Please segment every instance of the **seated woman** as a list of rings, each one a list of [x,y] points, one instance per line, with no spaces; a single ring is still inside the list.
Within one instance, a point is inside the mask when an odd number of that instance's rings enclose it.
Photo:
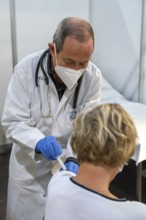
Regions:
[[[146,206],[139,202],[133,201],[129,201],[125,198],[118,198],[109,191],[109,185],[114,178],[131,157],[134,153],[137,139],[137,132],[133,121],[129,114],[124,109],[120,104],[103,104],[97,106],[93,109],[84,113],[80,114],[74,123],[74,127],[71,139],[71,145],[77,156],[80,167],[77,175],[68,171],[60,171],[53,176],[48,186],[48,195],[45,213],[45,220],[59,220],[57,219],[66,220],[90,220],[88,219],[111,220],[115,219],[122,220],[146,220]]]

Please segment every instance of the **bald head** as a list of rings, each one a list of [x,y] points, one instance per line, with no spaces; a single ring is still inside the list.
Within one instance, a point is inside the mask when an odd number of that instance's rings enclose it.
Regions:
[[[92,28],[88,21],[87,21],[84,19],[77,17],[68,17],[64,19],[63,19],[58,25],[53,37],[53,41],[56,45],[57,52],[59,53],[62,49],[64,41],[68,36],[70,36],[78,41],[83,43],[84,42],[89,41],[87,40],[92,39],[93,41],[93,46],[94,44],[94,33]]]

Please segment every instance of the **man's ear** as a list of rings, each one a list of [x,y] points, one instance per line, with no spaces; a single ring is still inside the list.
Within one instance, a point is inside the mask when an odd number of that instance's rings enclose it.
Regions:
[[[55,56],[54,45],[53,43],[48,43],[49,50],[52,57],[54,57]]]

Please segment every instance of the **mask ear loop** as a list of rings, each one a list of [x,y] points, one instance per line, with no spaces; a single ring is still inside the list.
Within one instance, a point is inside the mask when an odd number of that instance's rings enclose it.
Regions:
[[[56,48],[56,44],[54,43],[53,42],[54,48],[55,59],[56,61],[56,66],[58,66],[57,55]]]
[[[122,172],[125,165],[126,166],[129,164],[127,162],[125,163],[124,164],[120,166],[119,171],[120,172]]]

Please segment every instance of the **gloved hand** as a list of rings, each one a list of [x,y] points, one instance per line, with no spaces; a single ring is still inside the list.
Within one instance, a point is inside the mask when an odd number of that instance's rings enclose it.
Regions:
[[[79,168],[78,164],[72,161],[69,161],[65,163],[65,165],[67,169],[67,171],[70,171],[76,174],[78,173]]]
[[[42,153],[47,160],[56,160],[57,156],[58,156],[62,154],[62,149],[60,144],[59,144],[54,136],[46,136],[46,137],[42,139],[36,144],[36,148],[35,149],[36,153]]]

